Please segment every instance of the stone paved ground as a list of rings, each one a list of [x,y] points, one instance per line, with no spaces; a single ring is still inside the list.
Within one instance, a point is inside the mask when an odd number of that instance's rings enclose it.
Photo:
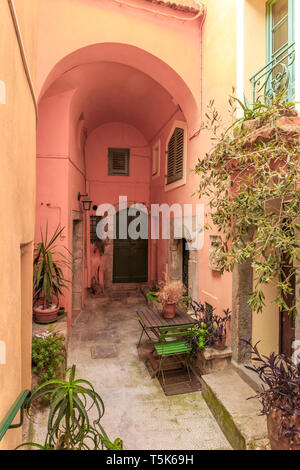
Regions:
[[[106,411],[102,422],[110,438],[122,437],[125,450],[158,450],[230,449],[230,445],[222,433],[202,397],[201,392],[192,393],[178,396],[166,397],[156,379],[151,379],[143,363],[139,362],[136,347],[140,332],[140,328],[136,319],[136,310],[144,305],[143,298],[130,296],[121,301],[113,300],[103,302],[103,299],[88,298],[85,309],[79,316],[71,332],[68,353],[68,365],[76,364],[77,378],[83,378],[91,381],[105,403]]]

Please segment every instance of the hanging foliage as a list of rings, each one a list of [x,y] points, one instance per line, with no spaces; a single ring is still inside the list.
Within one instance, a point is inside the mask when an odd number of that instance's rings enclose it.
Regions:
[[[277,288],[277,295],[274,301],[282,309],[291,313],[296,311],[296,305],[288,305],[287,299],[294,291],[294,283],[300,262],[300,217],[300,168],[299,164],[300,150],[299,144],[300,130],[300,121],[294,108],[294,103],[284,102],[284,92],[276,97],[270,105],[257,104],[252,106],[245,100],[243,104],[233,96],[229,100],[231,117],[235,115],[238,101],[244,112],[244,117],[234,121],[228,128],[215,108],[214,101],[210,102],[206,116],[207,120],[202,129],[212,132],[213,149],[199,160],[194,172],[200,176],[199,197],[206,199],[211,211],[211,219],[222,235],[222,240],[219,250],[219,263],[221,272],[232,270],[235,264],[251,259],[254,272],[254,287],[248,301],[254,311],[261,312],[264,305],[263,285],[271,283]]]

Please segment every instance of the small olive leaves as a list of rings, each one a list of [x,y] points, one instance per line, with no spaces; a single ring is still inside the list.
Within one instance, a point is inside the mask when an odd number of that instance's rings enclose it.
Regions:
[[[292,107],[293,103],[284,103],[284,95],[280,94],[270,105],[253,105],[251,109],[249,102],[239,103],[244,112],[244,117],[235,121],[229,126],[223,122],[212,101],[206,114],[207,122],[203,128],[212,132],[213,146],[203,159],[199,159],[195,171],[200,177],[198,196],[207,200],[211,211],[211,221],[223,235],[220,250],[220,260],[221,272],[232,270],[234,265],[251,258],[254,271],[254,287],[249,299],[249,303],[254,311],[261,312],[265,303],[263,286],[271,283],[277,288],[277,295],[274,301],[280,308],[291,313],[296,313],[296,306],[288,301],[296,286],[295,281],[300,261],[299,242],[300,218],[300,181],[299,148],[300,129],[291,118],[297,114]],[[229,103],[232,109],[237,101],[234,97],[230,97]]]

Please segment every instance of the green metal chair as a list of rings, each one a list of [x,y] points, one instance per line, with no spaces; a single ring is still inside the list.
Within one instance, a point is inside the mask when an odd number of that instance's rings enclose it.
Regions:
[[[168,384],[168,387],[185,383],[189,383],[192,386],[190,367],[189,360],[190,362],[190,355],[192,351],[192,344],[193,332],[192,327],[179,327],[169,327],[159,328],[159,342],[154,344],[155,350],[160,359],[158,370],[156,375],[162,375],[163,388],[166,392],[166,385],[165,374],[166,370],[172,370],[164,368],[164,362],[171,357],[175,359],[168,365],[175,365],[179,364],[183,365],[187,372],[188,376],[188,380]]]

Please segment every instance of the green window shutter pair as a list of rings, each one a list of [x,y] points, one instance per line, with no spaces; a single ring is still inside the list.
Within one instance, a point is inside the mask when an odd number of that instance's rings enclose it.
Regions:
[[[108,148],[108,175],[114,176],[118,175],[129,176],[129,168],[130,150],[125,148]]]
[[[184,142],[184,129],[176,127],[169,141],[167,155],[168,153],[167,170],[167,185],[182,178],[183,174]]]

